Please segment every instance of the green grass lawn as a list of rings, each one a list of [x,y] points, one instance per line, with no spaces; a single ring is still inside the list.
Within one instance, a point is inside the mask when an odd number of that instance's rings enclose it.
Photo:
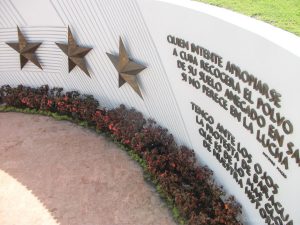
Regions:
[[[300,0],[196,0],[202,2],[207,3],[232,10],[255,18],[269,23],[273,25],[293,33],[300,36]]]

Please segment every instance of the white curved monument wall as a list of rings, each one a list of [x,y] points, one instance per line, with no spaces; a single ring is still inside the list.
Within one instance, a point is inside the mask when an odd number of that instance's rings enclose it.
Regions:
[[[300,184],[299,179],[300,172],[299,149],[300,120],[298,113],[300,106],[297,95],[300,72],[300,38],[266,24],[232,12],[199,3],[187,1],[131,0],[1,0],[0,5],[0,84],[40,86],[44,84],[63,87],[67,90],[78,90],[83,93],[92,94],[106,107],[114,107],[122,103],[137,109],[169,129],[180,143],[187,145],[194,149],[203,162],[213,169],[218,182],[224,185],[227,192],[233,194],[243,206],[244,216],[243,220],[248,224],[300,224],[298,201]],[[131,58],[148,67],[137,76],[143,100],[127,84],[118,89],[118,74],[105,52],[118,53],[118,41],[120,36],[123,40]],[[53,42],[67,42],[67,28],[69,24],[78,44],[94,48],[85,58],[91,75],[91,79],[77,68],[68,74],[67,58]],[[44,70],[42,71],[29,62],[21,71],[18,54],[4,43],[17,41],[17,24],[29,41],[42,41],[43,43],[36,53]]]

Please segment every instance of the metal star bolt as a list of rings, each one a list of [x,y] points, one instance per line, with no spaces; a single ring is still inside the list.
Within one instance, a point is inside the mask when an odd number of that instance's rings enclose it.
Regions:
[[[72,71],[75,66],[78,66],[84,73],[90,77],[90,75],[85,62],[84,58],[85,54],[86,56],[91,49],[92,51],[92,48],[80,47],[77,45],[69,27],[68,28],[68,44],[66,44],[56,43],[56,44],[68,57],[68,61],[69,73]]]
[[[120,37],[119,44],[119,56],[115,56],[109,53],[106,53],[109,58],[118,72],[119,74],[119,87],[120,87],[125,83],[127,82],[139,96],[143,99],[137,80],[137,74],[146,68],[145,66],[138,64],[134,62],[129,58],[123,43],[122,39]]]
[[[35,52],[37,49],[42,43],[28,43],[25,38],[21,31],[20,31],[19,27],[17,27],[18,33],[18,38],[19,42],[17,43],[5,43],[8,45],[12,48],[19,53],[20,57],[20,61],[21,69],[25,66],[28,61],[30,61],[41,69],[43,69],[42,68],[35,54]]]

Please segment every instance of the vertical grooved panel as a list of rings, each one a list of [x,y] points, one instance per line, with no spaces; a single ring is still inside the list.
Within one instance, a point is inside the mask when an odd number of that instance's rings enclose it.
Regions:
[[[31,41],[43,41],[43,45],[36,51],[37,55],[45,69],[41,71],[30,63],[20,72],[18,54],[3,43],[17,40],[15,23],[20,23],[24,26],[26,22],[18,14],[9,0],[4,0],[0,5],[2,9],[10,9],[8,13],[14,19],[8,20],[0,16],[0,51],[5,53],[0,55],[0,64],[1,84],[8,83],[14,85],[20,83],[33,86],[38,86],[46,83],[50,86],[61,86],[68,90],[77,90],[86,94],[93,94],[103,106],[110,108],[115,107],[122,103],[129,107],[133,107],[140,111],[147,117],[154,118],[157,122],[170,130],[180,143],[190,145],[190,142],[164,69],[158,54],[155,50],[155,46],[135,0],[91,0],[87,1],[77,0],[50,0],[51,5],[65,27],[22,27],[26,36]],[[118,54],[119,48],[119,36],[123,39],[125,46],[131,58],[141,64],[146,65],[147,69],[141,72],[137,77],[144,99],[143,101],[131,88],[127,83],[120,88],[118,86],[118,74],[105,52]],[[85,58],[92,78],[87,77],[77,66],[69,75],[67,58],[53,42],[67,43],[67,28],[68,24],[79,46],[94,47]]]

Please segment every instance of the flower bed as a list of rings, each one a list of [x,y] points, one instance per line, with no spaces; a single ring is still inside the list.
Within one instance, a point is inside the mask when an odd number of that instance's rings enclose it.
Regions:
[[[142,114],[133,109],[128,109],[123,105],[115,109],[101,109],[97,100],[89,95],[81,95],[77,92],[73,91],[64,93],[62,88],[55,88],[51,89],[47,86],[42,86],[38,88],[25,87],[21,85],[15,88],[6,85],[0,88],[0,104],[4,103],[6,107],[14,107],[18,109],[29,109],[41,112],[53,113],[70,118],[74,121],[83,123],[99,132],[108,134],[118,143],[129,150],[130,154],[135,157],[147,173],[159,191],[173,208],[173,213],[179,222],[194,225],[235,225],[242,224],[238,219],[241,213],[241,207],[232,196],[225,198],[225,194],[220,187],[216,185],[212,177],[213,173],[206,167],[200,166],[196,159],[194,151],[184,146],[178,146],[173,137],[167,130],[159,126],[152,119],[146,120]]]

